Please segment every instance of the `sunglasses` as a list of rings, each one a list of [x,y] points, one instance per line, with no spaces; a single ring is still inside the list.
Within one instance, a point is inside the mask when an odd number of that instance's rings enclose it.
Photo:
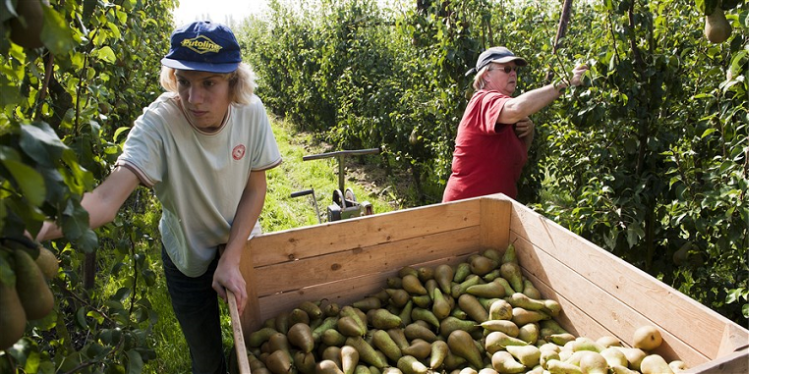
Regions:
[[[510,74],[512,71],[516,72],[518,71],[518,67],[516,66],[505,66],[501,69],[487,69],[490,71],[494,70],[498,70],[502,71],[506,74]]]

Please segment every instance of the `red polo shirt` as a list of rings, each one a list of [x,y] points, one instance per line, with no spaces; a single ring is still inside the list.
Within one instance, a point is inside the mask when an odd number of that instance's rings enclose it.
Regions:
[[[514,199],[517,195],[516,183],[527,160],[527,150],[523,140],[516,136],[512,124],[500,124],[496,123],[505,102],[512,98],[497,91],[480,90],[473,95],[459,124],[452,164],[452,171],[444,191],[443,202],[451,201],[497,193],[503,193]]]

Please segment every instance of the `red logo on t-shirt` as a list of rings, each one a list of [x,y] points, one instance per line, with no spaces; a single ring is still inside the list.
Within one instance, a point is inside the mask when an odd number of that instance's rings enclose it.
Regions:
[[[245,154],[245,146],[241,144],[238,144],[233,150],[232,155],[235,160],[239,160],[243,158]]]

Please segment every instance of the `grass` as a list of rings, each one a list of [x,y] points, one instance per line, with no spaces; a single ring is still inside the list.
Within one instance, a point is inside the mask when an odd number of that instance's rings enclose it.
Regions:
[[[334,158],[307,161],[303,161],[303,156],[338,151],[314,145],[311,135],[295,132],[290,124],[270,117],[274,134],[283,158],[282,164],[277,168],[267,171],[267,184],[268,190],[260,220],[263,232],[272,232],[320,224],[310,195],[295,198],[289,197],[292,192],[313,188],[323,223],[327,221],[326,207],[331,204],[333,191],[338,188],[338,160]],[[151,302],[159,317],[151,337],[157,358],[145,365],[144,372],[156,374],[169,373],[191,373],[191,367],[188,348],[172,309],[160,261],[153,268],[157,275],[156,289],[151,291]],[[352,188],[359,202],[370,201],[376,214],[396,210],[397,204],[376,188],[368,189],[369,183],[357,183],[349,178],[364,174],[356,163],[357,157],[345,158],[346,168],[346,187]],[[222,312],[223,340],[226,347],[233,347],[233,339],[227,305],[220,300],[220,308]],[[371,154],[367,160],[377,162],[379,156]],[[160,256],[160,247],[154,246],[157,251],[150,256]]]

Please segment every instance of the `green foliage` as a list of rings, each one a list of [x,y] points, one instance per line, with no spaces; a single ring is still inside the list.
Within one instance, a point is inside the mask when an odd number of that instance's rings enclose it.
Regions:
[[[749,114],[749,0],[696,1],[694,7],[672,0],[574,2],[568,31],[554,51],[553,42],[561,13],[561,2],[495,2],[476,0],[425,1],[401,14],[379,9],[369,0],[324,1],[322,8],[287,14],[273,2],[273,19],[251,25],[243,43],[251,47],[246,55],[267,82],[259,93],[272,110],[298,122],[301,127],[326,134],[324,140],[340,147],[383,147],[388,168],[413,171],[419,204],[438,202],[449,174],[457,126],[471,92],[471,80],[463,76],[484,48],[503,44],[531,63],[519,73],[518,92],[546,85],[548,74],[567,77],[575,64],[584,63],[591,66],[583,87],[571,91],[533,117],[538,135],[520,184],[519,200],[740,324],[748,326],[749,268],[749,185],[748,178]],[[712,44],[704,39],[702,18],[707,8],[719,4],[726,11],[735,33],[726,43]],[[686,253],[677,253],[688,242]]]
[[[144,362],[155,358],[148,336],[157,317],[150,302],[148,288],[156,281],[152,247],[160,248],[154,216],[148,214],[157,204],[147,191],[137,191],[113,223],[96,232],[90,229],[88,215],[80,206],[81,197],[105,177],[121,150],[121,142],[140,109],[150,103],[161,90],[158,85],[159,61],[173,26],[171,16],[172,1],[127,1],[107,2],[67,0],[43,6],[42,47],[33,49],[20,47],[7,38],[9,23],[3,18],[0,71],[0,197],[0,232],[3,238],[21,238],[27,233],[35,237],[45,219],[56,221],[63,231],[65,239],[48,244],[59,260],[59,275],[50,282],[57,300],[54,310],[45,318],[29,323],[24,338],[0,356],[0,360],[31,372],[141,372]],[[113,277],[114,288],[93,288],[93,283],[108,284]],[[3,2],[4,15],[8,6],[17,2]],[[11,250],[4,244],[0,251]]]

